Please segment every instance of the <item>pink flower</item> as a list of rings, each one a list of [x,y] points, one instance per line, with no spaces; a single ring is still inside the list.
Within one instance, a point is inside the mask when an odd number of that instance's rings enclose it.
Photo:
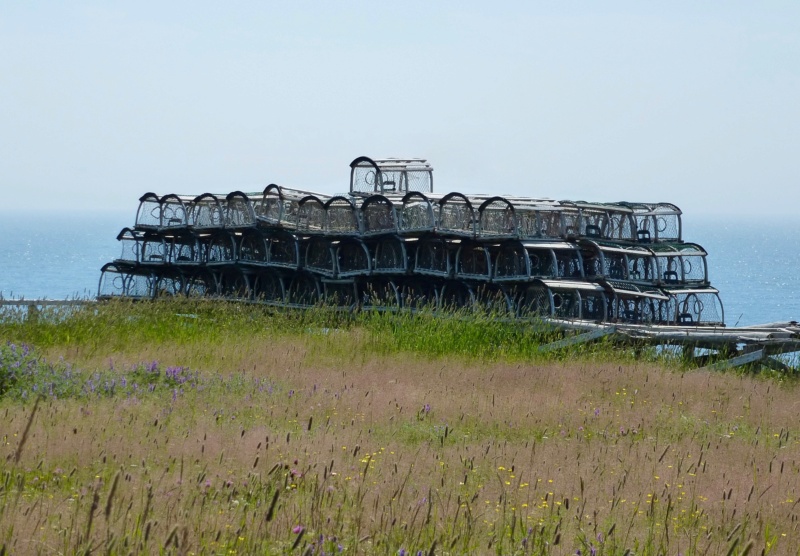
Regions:
[[[301,525],[295,525],[297,526],[293,527],[292,532],[295,534],[299,534],[303,532],[304,531],[304,527]]]

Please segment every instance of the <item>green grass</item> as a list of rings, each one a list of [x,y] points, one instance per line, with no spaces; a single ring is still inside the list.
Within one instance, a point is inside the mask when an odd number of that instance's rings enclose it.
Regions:
[[[118,300],[78,309],[45,308],[35,320],[7,309],[5,315],[0,314],[0,334],[12,341],[25,341],[42,348],[79,346],[84,352],[122,351],[158,343],[188,344],[226,342],[234,338],[250,339],[264,337],[271,339],[304,336],[304,342],[321,345],[327,350],[341,345],[380,355],[411,352],[431,357],[455,356],[492,361],[507,360],[547,360],[585,356],[620,361],[632,361],[633,350],[620,351],[607,341],[583,345],[545,355],[538,351],[539,346],[560,338],[560,332],[541,322],[508,320],[505,315],[470,310],[401,312],[366,312],[352,313],[321,307],[304,310],[280,309],[250,304],[207,300],[171,299],[144,303]]]

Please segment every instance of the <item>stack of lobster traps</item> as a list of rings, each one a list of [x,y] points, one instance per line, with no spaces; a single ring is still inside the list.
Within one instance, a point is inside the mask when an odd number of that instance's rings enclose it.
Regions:
[[[717,291],[709,284],[706,252],[700,245],[683,241],[680,208],[668,203],[589,203],[522,197],[433,193],[433,168],[423,159],[372,159],[362,156],[351,163],[349,194],[329,196],[271,184],[259,193],[204,194],[197,196],[144,194],[140,199],[134,226],[120,231],[121,256],[102,268],[98,297],[152,298],[166,295],[213,296],[291,307],[309,307],[321,304],[352,309],[392,310],[430,308],[483,308],[508,317],[693,326],[724,326],[723,308]]]

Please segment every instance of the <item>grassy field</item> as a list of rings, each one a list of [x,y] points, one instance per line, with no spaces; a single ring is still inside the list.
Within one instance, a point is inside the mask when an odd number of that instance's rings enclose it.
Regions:
[[[800,495],[800,390],[794,376],[700,372],[646,352],[634,355],[607,343],[543,356],[535,348],[550,337],[544,329],[498,322],[487,315],[445,319],[422,315],[342,315],[324,311],[278,312],[261,307],[207,302],[176,301],[141,304],[113,303],[66,314],[46,313],[35,320],[3,315],[0,335],[0,554],[148,553],[203,554],[796,554],[800,545],[798,522]]]

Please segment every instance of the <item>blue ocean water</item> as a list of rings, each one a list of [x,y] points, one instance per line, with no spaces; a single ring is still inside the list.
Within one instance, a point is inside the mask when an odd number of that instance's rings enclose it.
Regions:
[[[760,216],[702,217],[684,213],[683,220],[683,240],[698,243],[707,250],[710,283],[719,290],[724,305],[725,321],[728,326],[739,326],[789,320],[800,320],[800,251],[797,247],[798,220],[788,217]]]
[[[800,251],[796,246],[797,223],[791,219],[726,217],[683,214],[683,240],[701,244],[708,252],[709,275],[712,285],[720,290],[727,325],[745,325],[800,319]],[[133,225],[135,218],[135,205],[130,211],[115,213],[20,214],[16,213],[0,214],[0,293],[4,298],[53,299],[90,298],[96,296],[101,266],[119,256],[121,249],[116,237],[122,228]]]
[[[116,238],[121,229],[134,224],[136,205],[132,211],[113,213],[47,213],[0,213],[0,294],[5,298],[52,299],[93,298],[97,293],[101,266],[119,256],[121,251]]]

